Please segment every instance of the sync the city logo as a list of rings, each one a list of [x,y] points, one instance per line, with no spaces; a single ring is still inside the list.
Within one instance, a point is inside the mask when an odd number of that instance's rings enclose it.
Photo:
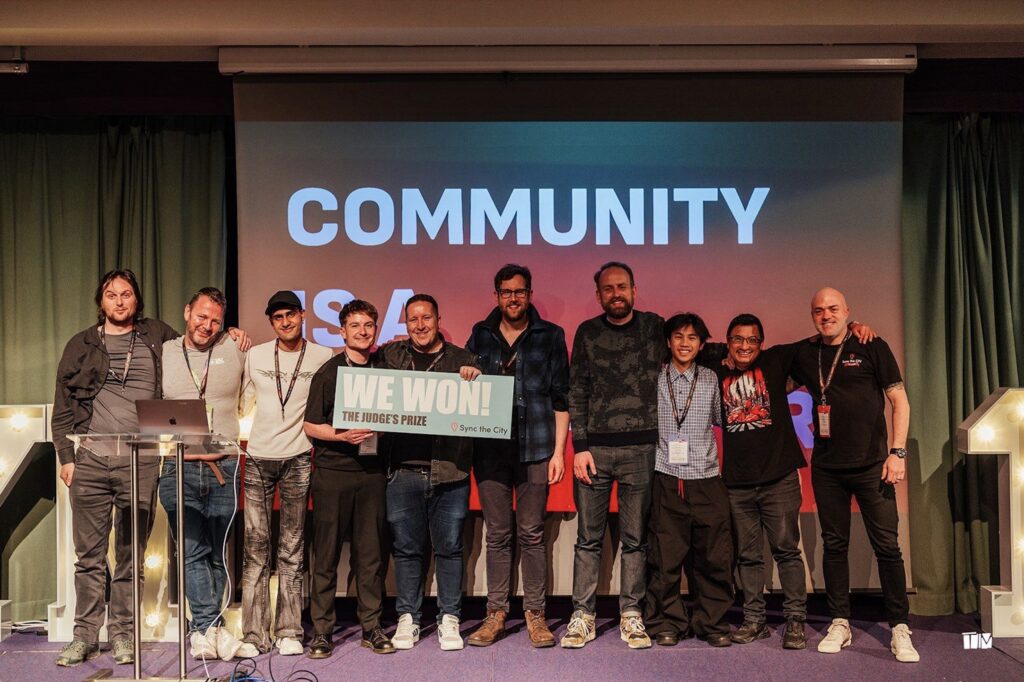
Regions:
[[[962,632],[963,642],[963,647],[965,650],[976,649],[992,649],[992,635],[989,633],[975,632]]]
[[[515,245],[534,244],[534,227],[542,241],[555,246],[572,246],[589,239],[596,245],[610,245],[614,228],[626,245],[668,245],[670,217],[685,225],[688,244],[704,244],[705,208],[723,200],[735,224],[737,244],[753,244],[756,219],[771,188],[754,187],[745,202],[735,187],[673,188],[629,188],[624,197],[612,188],[574,188],[556,198],[554,189],[514,188],[501,209],[487,188],[445,188],[434,206],[429,206],[419,188],[404,188],[398,197],[381,188],[360,187],[347,194],[343,206],[343,230],[354,245],[379,246],[396,239],[402,245],[416,244],[420,240],[443,240],[452,245],[467,244],[465,219],[468,215],[468,245],[484,245],[489,239],[503,241],[512,231]],[[315,247],[327,245],[338,236],[341,226],[336,221],[340,203],[335,193],[320,187],[305,187],[294,192],[288,200],[287,217],[289,236],[300,245]],[[555,201],[568,202],[571,219],[568,225],[555,225]]]

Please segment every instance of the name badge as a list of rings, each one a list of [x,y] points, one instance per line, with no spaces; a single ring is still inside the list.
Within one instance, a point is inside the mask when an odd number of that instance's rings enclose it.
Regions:
[[[378,434],[375,432],[360,443],[358,454],[361,456],[374,456],[378,454],[378,450],[377,446],[378,442]]]
[[[206,411],[208,422],[208,428],[211,434],[213,433],[213,429],[214,409],[212,405],[206,404]]]
[[[830,405],[817,405],[818,425],[818,435],[822,438],[830,438]]]
[[[681,439],[669,441],[669,463],[676,465],[688,465],[688,440],[683,438]]]

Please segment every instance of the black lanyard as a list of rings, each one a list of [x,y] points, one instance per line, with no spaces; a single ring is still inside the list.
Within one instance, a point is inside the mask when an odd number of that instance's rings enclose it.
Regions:
[[[699,366],[694,365],[694,375],[691,384],[689,392],[681,418],[678,409],[674,389],[670,374],[670,365],[665,365],[665,377],[672,408],[674,418],[677,424],[677,430],[681,429],[690,409],[695,392],[696,387],[699,376]],[[679,377],[683,377],[682,372]]]
[[[836,352],[827,379],[823,377],[822,364],[822,348],[824,345],[823,340],[819,343],[818,354],[818,372],[820,395],[821,404],[826,405],[826,392],[831,383],[844,347],[846,342],[851,336],[851,332],[848,331],[842,342]]]
[[[444,355],[445,351],[442,349],[427,368],[422,371],[429,372],[434,368]],[[410,365],[409,369],[413,371],[417,371],[415,365],[412,353],[416,351],[410,350]],[[421,353],[421,355],[426,355],[425,353]]]
[[[281,376],[279,362],[279,341],[275,343],[274,355],[275,365],[275,376],[277,391],[281,407],[282,420],[285,415],[285,406],[294,388],[301,366],[306,348],[307,341],[303,338],[301,350],[288,387],[287,393],[282,396]]]
[[[108,367],[108,371],[113,378],[121,384],[122,394],[125,391],[127,379],[132,359],[137,336],[137,332],[133,326],[131,334],[129,346],[125,360],[123,375],[119,378],[112,367]],[[100,325],[98,329],[99,335],[104,348],[107,352],[109,359],[109,352],[106,347],[105,338],[105,331],[103,325]]]
[[[202,378],[201,383],[196,381],[196,377],[192,371],[189,360],[184,337],[183,336],[182,347],[184,359],[190,375],[199,393],[199,399],[205,399],[205,393],[207,385],[208,376],[212,355],[213,345],[212,343],[207,353],[206,363]]]

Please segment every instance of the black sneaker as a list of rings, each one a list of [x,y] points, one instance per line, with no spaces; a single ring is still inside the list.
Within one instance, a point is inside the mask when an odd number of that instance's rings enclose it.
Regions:
[[[771,635],[770,631],[765,623],[760,623],[745,621],[737,630],[732,633],[731,638],[732,642],[739,644],[746,644],[760,639],[769,638]]]
[[[793,619],[787,620],[783,637],[783,649],[806,649],[806,636],[805,632],[804,621]]]
[[[328,635],[319,634],[315,634],[310,643],[308,657],[314,659],[322,659],[330,657],[333,652],[333,643]]]
[[[382,654],[394,653],[396,650],[391,641],[385,634],[379,625],[370,631],[363,631],[361,645],[362,647],[371,649],[373,653]]]

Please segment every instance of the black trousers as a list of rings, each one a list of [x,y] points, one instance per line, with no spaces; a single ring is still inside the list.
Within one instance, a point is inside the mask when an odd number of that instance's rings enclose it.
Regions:
[[[683,491],[680,495],[680,479],[656,471],[653,482],[652,501],[649,529],[648,577],[644,616],[646,628],[651,633],[674,631],[681,634],[691,629],[699,636],[730,632],[724,617],[733,602],[732,564],[733,560],[729,498],[727,490],[719,477],[683,481]],[[688,612],[680,593],[681,572],[686,569],[690,594],[693,602],[692,615]]]
[[[357,599],[357,616],[364,630],[370,630],[380,624],[388,548],[385,509],[386,478],[384,472],[348,472],[316,467],[310,479],[313,504],[313,553],[310,598],[310,613],[315,633],[330,635],[336,623],[335,602],[337,587],[337,571],[342,545],[347,536],[351,535],[351,571],[354,576]]]
[[[881,471],[883,462],[864,468],[841,470],[834,470],[812,467],[812,483],[817,505],[823,545],[823,571],[829,609],[833,618],[850,618],[850,599],[848,554],[851,518],[851,496],[857,500],[868,537],[876,557],[885,610],[890,626],[908,623],[909,610],[904,563],[898,541],[898,517],[894,486],[881,480]]]

